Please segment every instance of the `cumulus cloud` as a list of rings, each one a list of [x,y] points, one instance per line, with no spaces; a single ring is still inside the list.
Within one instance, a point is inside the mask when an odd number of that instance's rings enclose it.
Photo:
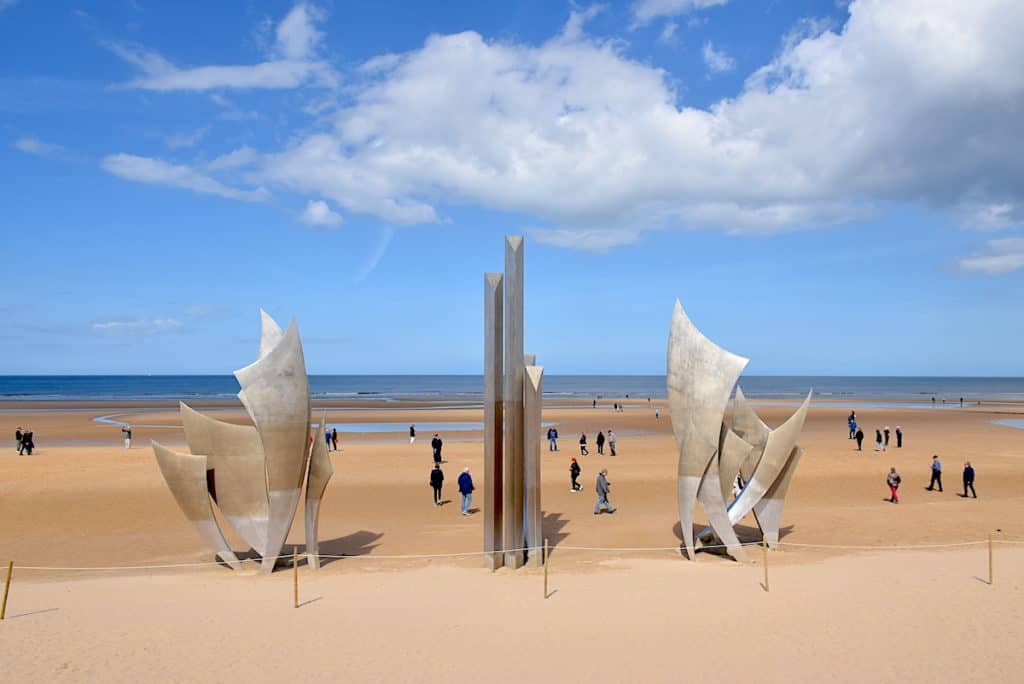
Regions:
[[[140,319],[110,320],[93,322],[90,326],[90,330],[95,333],[110,336],[145,336],[179,331],[184,327],[182,322],[169,318],[161,319]]]
[[[337,84],[337,74],[330,64],[318,58],[317,54],[323,35],[315,26],[325,18],[323,12],[308,4],[302,3],[295,6],[276,27],[276,40],[267,61],[249,65],[211,65],[188,68],[178,67],[156,52],[137,45],[113,42],[105,44],[109,49],[142,73],[141,77],[126,83],[125,87],[156,91],[205,91],[217,89],[287,89],[309,84],[331,87]]]
[[[207,126],[191,132],[185,133],[180,133],[168,136],[165,140],[167,147],[171,149],[179,149],[192,147],[196,145],[206,136],[211,127]]]
[[[227,198],[249,201],[265,200],[269,195],[263,188],[244,190],[233,188],[189,166],[174,164],[159,159],[126,154],[116,154],[105,157],[101,163],[102,167],[110,173],[119,177],[136,182],[184,188],[198,193],[211,194]]]
[[[729,0],[638,0],[632,4],[632,10],[635,22],[640,25],[646,24],[656,18],[676,16],[711,7],[725,5]]]
[[[226,154],[219,156],[212,160],[207,164],[207,168],[211,171],[218,171],[242,168],[255,162],[258,158],[258,154],[256,150],[248,146],[242,146]]]
[[[658,38],[659,42],[667,44],[674,44],[677,40],[678,23],[670,21],[666,22]]]
[[[342,217],[331,209],[325,201],[319,200],[309,200],[299,219],[308,225],[321,226],[335,226],[340,225],[343,221]]]
[[[60,145],[44,142],[32,137],[23,137],[18,139],[14,142],[13,147],[23,152],[39,156],[50,156],[60,154],[64,148]]]
[[[735,62],[728,54],[723,51],[715,49],[712,43],[709,41],[704,43],[702,50],[702,56],[704,61],[710,72],[714,73],[718,73],[730,71],[735,67]]]
[[[974,273],[986,275],[1003,275],[1024,268],[1024,238],[1006,238],[987,241],[980,253],[963,258],[959,262],[960,270],[967,273]]]

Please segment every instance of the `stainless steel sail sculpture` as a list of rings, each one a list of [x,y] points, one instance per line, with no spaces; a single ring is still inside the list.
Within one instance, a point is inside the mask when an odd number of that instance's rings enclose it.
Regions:
[[[154,449],[162,473],[174,497],[202,537],[224,561],[232,565],[237,562],[213,516],[211,500],[248,545],[262,558],[261,572],[271,572],[288,535],[306,480],[305,528],[310,567],[319,568],[317,533],[320,502],[333,469],[321,438],[324,421],[311,436],[309,391],[301,340],[294,320],[285,332],[262,310],[262,334],[257,362],[234,372],[242,388],[238,395],[254,425],[234,425],[208,417],[181,403],[180,411],[191,454],[177,453],[154,442]]]
[[[702,542],[716,537],[734,559],[744,560],[746,556],[733,528],[746,514],[753,511],[765,537],[772,544],[777,543],[783,499],[802,451],[796,444],[809,406],[811,394],[792,417],[776,430],[772,430],[759,419],[737,386],[732,426],[725,425],[724,416],[731,393],[749,359],[732,354],[705,337],[689,319],[677,300],[673,315],[668,343],[667,384],[671,420],[679,454],[677,490],[681,530],[688,556],[693,560],[695,550]],[[694,507],[699,500],[711,526],[695,536],[693,530]],[[732,484],[740,473],[746,483],[739,495],[732,501]]]

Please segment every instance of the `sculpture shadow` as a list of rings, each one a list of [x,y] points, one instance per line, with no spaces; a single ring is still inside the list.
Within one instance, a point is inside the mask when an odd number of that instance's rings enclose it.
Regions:
[[[550,548],[556,548],[568,535],[561,530],[567,525],[568,520],[562,517],[562,513],[546,513],[542,512],[542,531],[543,537],[548,539]]]
[[[762,532],[757,526],[738,524],[733,527],[737,537],[741,544],[759,543],[762,538]],[[673,524],[672,530],[680,544],[680,551],[685,557],[685,551],[681,525],[678,521]],[[726,548],[704,548],[695,549],[699,553],[705,553],[727,557]],[[780,542],[792,532],[793,524],[779,528],[779,538]],[[708,525],[694,523],[693,528],[694,540]]]
[[[325,566],[339,560],[341,556],[355,556],[370,555],[377,546],[377,542],[384,534],[365,530],[361,530],[351,534],[330,540],[320,541],[319,548],[321,559],[321,566]]]

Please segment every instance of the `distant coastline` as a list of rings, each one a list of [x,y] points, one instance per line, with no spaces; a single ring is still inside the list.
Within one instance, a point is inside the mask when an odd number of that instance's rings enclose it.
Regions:
[[[948,401],[986,399],[1024,400],[1024,378],[815,376],[743,376],[740,383],[748,397],[760,399],[801,399],[812,388],[817,400],[879,399],[930,401],[931,397]],[[0,401],[223,400],[234,399],[239,386],[232,375],[55,375],[47,376],[0,376]],[[384,402],[414,399],[428,400],[446,398],[472,400],[482,397],[482,378],[478,375],[309,375],[310,389],[313,400],[351,400]],[[545,397],[570,399],[620,397],[663,399],[665,395],[665,377],[657,375],[547,375],[544,381]]]

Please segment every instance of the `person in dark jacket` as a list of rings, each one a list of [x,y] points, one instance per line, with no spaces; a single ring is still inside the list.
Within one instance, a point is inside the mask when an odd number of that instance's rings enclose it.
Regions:
[[[16,430],[16,449],[19,455],[21,455],[23,448],[23,434],[21,426],[18,426]]]
[[[589,454],[587,447],[587,439],[585,433],[582,433],[579,441],[580,455],[584,456]]]
[[[575,457],[571,459],[570,469],[571,485],[570,491],[574,493],[582,490],[582,485],[577,481],[581,473],[581,469]]]
[[[967,498],[967,493],[969,487],[973,498],[977,498],[974,486],[975,473],[970,461],[964,463],[963,480],[964,489],[963,498]]]
[[[549,451],[558,451],[557,441],[559,436],[556,428],[553,426],[548,429],[547,436],[549,443]]]
[[[607,479],[607,469],[602,469],[599,474],[596,481],[596,491],[598,495],[597,501],[595,505],[594,514],[597,515],[601,513],[602,506],[604,506],[609,514],[613,513],[617,510],[611,503],[608,498],[610,488],[610,484]]]
[[[875,445],[875,451],[882,451],[882,435],[880,430],[876,428]]]
[[[409,432],[410,442],[408,443],[412,444],[415,442],[416,434],[416,429],[414,424],[411,424],[409,428]]]
[[[332,428],[331,435],[331,441],[333,446],[333,450],[336,451],[338,450],[338,434],[336,428]]]
[[[597,450],[597,455],[603,455],[604,453],[603,449],[605,442],[605,435],[600,430],[596,438]]]
[[[442,501],[441,494],[444,478],[444,474],[439,463],[435,463],[434,467],[431,471],[430,476],[430,485],[433,491],[434,506],[440,506]]]
[[[891,432],[889,427],[885,426],[883,430],[884,440],[884,449],[886,450],[889,445]]]
[[[856,431],[855,437],[857,444],[857,450],[860,451],[862,450],[862,445],[864,438],[864,434],[862,429],[858,428],[857,433]]]
[[[469,510],[472,503],[472,494],[475,488],[470,473],[470,468],[466,467],[460,475],[458,479],[458,485],[461,496],[461,513],[464,517],[470,515]]]
[[[34,432],[30,429],[26,429],[22,437],[22,443],[25,455],[31,456],[35,446],[34,441]]]
[[[897,444],[897,448],[903,448],[903,431],[901,426],[897,425],[895,431],[896,438]]]
[[[442,463],[442,451],[443,443],[438,434],[435,433],[431,442],[433,454],[433,459],[436,465]]]

